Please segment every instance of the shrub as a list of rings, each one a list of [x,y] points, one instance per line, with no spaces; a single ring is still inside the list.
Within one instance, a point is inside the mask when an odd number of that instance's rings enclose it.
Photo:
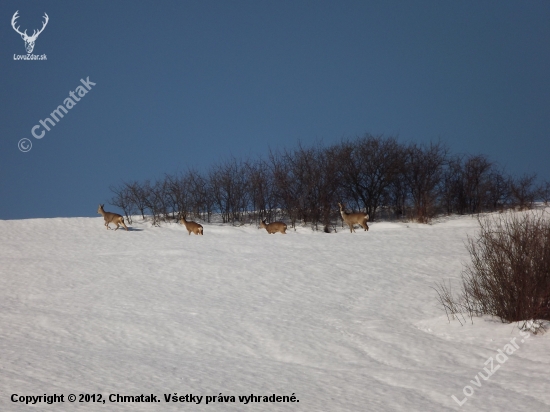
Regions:
[[[467,248],[472,261],[462,273],[462,288],[458,297],[454,297],[449,287],[442,283],[437,286],[439,301],[448,313],[455,315],[461,312],[466,312],[471,316],[489,315],[498,317],[504,322],[512,322],[534,320],[550,320],[550,219],[545,211],[531,211],[522,213],[508,213],[478,218],[480,231],[476,238],[468,238]]]

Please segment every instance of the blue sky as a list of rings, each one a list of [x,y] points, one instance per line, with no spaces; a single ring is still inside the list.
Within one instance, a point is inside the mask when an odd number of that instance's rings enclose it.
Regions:
[[[328,144],[368,133],[399,137],[400,142],[442,140],[456,153],[486,154],[514,174],[534,171],[543,179],[550,179],[550,7],[549,1],[227,1],[4,1],[0,3],[0,192],[0,219],[70,216],[96,216],[97,203],[107,203],[111,195],[108,186],[128,180],[152,179],[193,167],[204,170],[210,165],[231,156],[242,158],[266,154],[268,150],[321,141]],[[50,115],[87,77],[96,84],[41,140],[31,135],[31,128]],[[44,11],[49,17],[49,23],[37,39],[33,54],[47,56],[47,61],[14,61],[14,55],[26,55],[24,42],[11,26],[12,15],[19,10],[18,26],[29,34],[42,26]],[[22,138],[30,139],[33,148],[24,154],[17,147]]]

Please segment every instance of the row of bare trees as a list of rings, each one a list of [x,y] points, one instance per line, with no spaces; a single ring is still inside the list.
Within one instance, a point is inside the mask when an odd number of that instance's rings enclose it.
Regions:
[[[413,219],[425,223],[438,214],[472,214],[515,207],[530,208],[537,199],[548,201],[550,197],[550,184],[537,185],[536,175],[526,175],[516,178],[505,173],[503,169],[483,155],[452,155],[445,145],[440,142],[423,145],[412,143],[405,144],[392,137],[387,138],[368,135],[326,147],[320,145],[270,152],[268,157],[244,160],[232,158],[213,165],[205,173],[192,169],[151,182],[126,182],[110,188],[114,195],[110,203],[122,209],[129,220],[133,215],[152,216],[153,224],[190,215],[209,222],[213,214],[219,214],[224,223],[257,223],[261,220],[285,219],[293,225],[307,223],[317,228],[320,224],[327,230],[338,221],[338,202],[344,202],[349,208],[368,212],[371,221],[378,219]]]

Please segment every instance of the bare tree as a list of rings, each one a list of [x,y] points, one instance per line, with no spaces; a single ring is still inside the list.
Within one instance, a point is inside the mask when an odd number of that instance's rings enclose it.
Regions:
[[[539,194],[540,199],[544,202],[545,206],[547,206],[549,201],[550,201],[550,181],[543,181],[540,186],[538,196]]]
[[[352,141],[343,141],[339,147],[339,165],[338,176],[339,182],[342,187],[345,200],[352,206],[366,211],[371,220],[375,220],[378,210],[390,197],[391,186],[397,181],[402,170],[402,165],[405,161],[405,151],[395,138],[391,137],[385,138],[381,136],[376,137],[369,135]]]
[[[285,213],[290,219],[292,227],[296,227],[296,222],[301,215],[302,203],[302,195],[303,191],[301,180],[297,178],[290,155],[287,153],[281,154],[270,151],[269,158],[274,185],[275,195],[278,201]]]
[[[319,213],[325,232],[330,232],[330,227],[335,227],[338,214],[336,207],[341,193],[338,176],[339,171],[341,166],[338,146],[333,146],[326,149],[318,148],[319,158],[318,163],[321,171],[320,175],[319,194]]]
[[[511,194],[510,190],[511,184],[511,178],[505,174],[504,170],[495,168],[493,168],[489,174],[485,187],[486,210],[491,211],[497,211],[495,210],[503,211],[510,202]]]
[[[251,208],[250,213],[252,213],[254,220],[257,224],[264,219],[271,221],[276,220],[277,204],[275,194],[273,178],[268,163],[260,159],[253,161],[246,162],[247,178],[249,194],[249,199],[251,203]]]
[[[151,185],[146,181],[147,185],[143,187],[143,193],[145,194],[144,201],[146,208],[150,211],[152,218],[152,224],[155,226],[159,226],[161,222],[166,220],[166,216],[168,216],[169,212],[166,180],[160,180]]]
[[[427,222],[433,217],[436,211],[436,203],[438,195],[438,189],[442,176],[442,168],[445,163],[448,151],[446,147],[440,142],[436,143],[432,143],[428,146],[420,146],[414,143],[409,145],[406,154],[406,170],[404,175],[410,191],[414,206],[414,216],[420,222]]]
[[[511,180],[510,185],[510,193],[515,206],[518,206],[520,210],[531,209],[533,206],[537,196],[538,189],[535,185],[536,179],[536,174],[524,174],[524,175]]]
[[[493,167],[493,163],[488,160],[486,156],[482,155],[477,155],[475,156],[470,156],[465,160],[463,169],[464,173],[464,200],[467,212],[471,214],[479,213],[481,210],[484,203],[486,194],[485,189],[487,181],[490,177],[490,173]]]
[[[446,214],[450,215],[450,214],[455,213],[462,214],[466,212],[466,204],[464,182],[464,177],[463,156],[457,155],[449,159],[443,171],[442,178],[441,192],[440,193],[442,206]]]
[[[484,155],[466,156],[457,155],[448,160],[444,169],[441,190],[441,202],[447,214],[455,213],[462,214],[468,213],[472,214],[481,212],[487,203],[487,189],[493,168],[493,164]]]
[[[147,207],[146,200],[147,194],[150,186],[149,181],[146,181],[142,184],[136,182],[124,183],[127,189],[130,200],[138,211],[139,211],[143,219],[145,219],[145,211]]]
[[[114,195],[109,202],[112,205],[122,209],[129,223],[132,224],[132,216],[135,211],[135,203],[133,202],[131,194],[128,188],[125,184],[118,186],[111,186],[110,189]]]
[[[232,158],[231,160],[215,165],[210,169],[208,178],[214,201],[222,217],[223,223],[241,221],[244,214],[247,209],[248,201],[248,197],[246,177],[246,169],[243,163]]]
[[[191,195],[191,209],[193,212],[194,216],[210,222],[211,217],[214,209],[214,198],[208,180],[197,171],[193,169],[189,169],[186,174],[186,179]]]

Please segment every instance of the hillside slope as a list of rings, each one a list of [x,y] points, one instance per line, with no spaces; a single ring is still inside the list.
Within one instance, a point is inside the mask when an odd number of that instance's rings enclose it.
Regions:
[[[204,236],[189,236],[182,226],[173,224],[157,228],[135,221],[131,231],[106,231],[101,218],[70,218],[0,221],[0,411],[23,410],[30,408],[10,400],[12,395],[65,394],[65,404],[39,405],[44,411],[74,410],[75,406],[67,401],[68,394],[102,394],[106,403],[81,405],[86,410],[111,411],[196,410],[225,411],[253,410],[258,411],[509,411],[550,409],[550,334],[523,339],[516,327],[488,319],[476,319],[473,325],[447,321],[430,286],[443,279],[458,278],[468,255],[464,246],[467,235],[475,234],[476,220],[466,216],[431,225],[391,223],[373,223],[369,232],[340,230],[335,234],[325,234],[303,227],[284,235],[271,235],[254,227],[204,226]],[[488,380],[471,383],[489,357],[493,357],[515,336],[519,347]],[[297,403],[239,403],[238,395],[296,395]],[[161,402],[155,405],[139,403],[109,403],[109,394],[136,395],[155,393]],[[204,395],[200,405],[178,404],[178,408],[165,402],[163,394]],[[464,400],[463,389],[467,384],[475,391],[461,408],[450,396]],[[218,403],[218,394],[235,397],[235,402]],[[206,406],[206,396],[217,397]]]

